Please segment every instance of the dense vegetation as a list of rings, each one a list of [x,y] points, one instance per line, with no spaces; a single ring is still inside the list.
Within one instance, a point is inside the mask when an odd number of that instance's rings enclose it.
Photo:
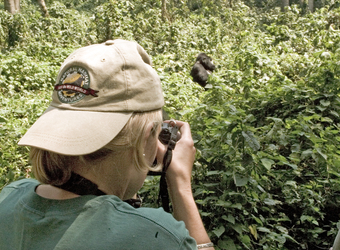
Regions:
[[[103,0],[46,1],[50,17],[43,17],[37,3],[23,0],[20,14],[12,15],[0,9],[0,150],[0,188],[14,180],[31,175],[27,156],[28,148],[16,146],[19,139],[48,105],[59,65],[71,51],[78,47],[119,37],[139,42],[152,57],[155,68],[161,77],[166,101],[166,111],[174,118],[190,122],[198,151],[193,179],[195,195],[204,221],[210,234],[218,249],[329,249],[337,232],[337,224],[340,220],[340,131],[339,63],[340,55],[340,7],[323,5],[312,14],[293,4],[284,14],[274,4],[264,6],[264,1],[233,1],[232,8],[223,1],[169,1],[167,18],[161,19],[161,1]],[[205,52],[213,58],[217,68],[209,80],[209,89],[205,91],[191,80],[189,73],[198,52]],[[158,189],[158,179],[150,178],[141,192],[148,205],[155,206]]]

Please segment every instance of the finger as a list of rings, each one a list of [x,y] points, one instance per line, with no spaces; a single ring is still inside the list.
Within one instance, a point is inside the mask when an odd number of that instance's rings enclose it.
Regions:
[[[183,138],[187,139],[192,140],[192,136],[190,127],[189,123],[180,121],[177,122],[176,120],[176,123],[179,128],[179,130],[181,134],[181,138]]]

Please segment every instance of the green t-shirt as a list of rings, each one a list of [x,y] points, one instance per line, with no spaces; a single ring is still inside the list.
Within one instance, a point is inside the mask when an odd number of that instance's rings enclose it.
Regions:
[[[34,250],[65,249],[75,250],[110,249],[124,250],[133,249],[143,250],[188,249],[197,249],[195,240],[189,236],[184,223],[176,221],[171,214],[166,213],[163,209],[141,208],[136,209],[113,195],[96,196],[86,195],[66,200],[55,200],[42,198],[35,193],[35,187],[40,184],[34,179],[24,179],[13,183],[4,188],[0,194],[0,250],[30,249]]]

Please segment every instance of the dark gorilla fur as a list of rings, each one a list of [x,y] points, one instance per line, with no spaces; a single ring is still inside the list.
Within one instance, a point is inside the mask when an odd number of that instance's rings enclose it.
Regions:
[[[191,76],[193,77],[193,81],[197,82],[199,84],[203,87],[205,87],[207,83],[208,76],[214,69],[215,71],[215,66],[212,62],[212,61],[211,57],[210,57],[204,53],[201,53],[197,56],[196,61],[191,71]]]

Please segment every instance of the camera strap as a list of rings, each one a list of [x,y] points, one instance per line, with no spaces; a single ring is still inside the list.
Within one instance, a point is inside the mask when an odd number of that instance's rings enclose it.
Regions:
[[[61,185],[54,185],[54,186],[62,189],[82,196],[83,195],[94,195],[98,196],[105,195],[107,194],[100,190],[96,184],[89,180],[76,173],[72,172],[70,179],[65,183]],[[137,195],[137,199],[133,199],[123,200],[132,206],[136,208],[142,207],[141,206],[142,202],[141,198]]]
[[[89,180],[76,173],[72,172],[71,175],[70,179],[65,183],[61,185],[54,185],[54,186],[73,193],[80,195],[97,195],[95,196],[105,195],[105,193],[98,189],[98,187],[96,184]]]
[[[158,204],[161,200],[163,209],[167,212],[170,212],[170,205],[169,207],[170,202],[169,197],[168,188],[166,180],[166,172],[171,162],[172,158],[172,151],[175,147],[178,139],[178,135],[177,134],[179,129],[175,124],[172,129],[170,139],[168,143],[167,151],[166,152],[163,159],[163,168],[161,173],[160,184],[159,194],[158,199]]]
[[[161,174],[160,183],[159,193],[158,200],[158,204],[161,201],[163,209],[167,212],[170,212],[170,208],[169,204],[170,202],[169,197],[168,188],[166,180],[166,172],[170,164],[172,156],[172,150],[167,150],[163,160],[163,169]]]

